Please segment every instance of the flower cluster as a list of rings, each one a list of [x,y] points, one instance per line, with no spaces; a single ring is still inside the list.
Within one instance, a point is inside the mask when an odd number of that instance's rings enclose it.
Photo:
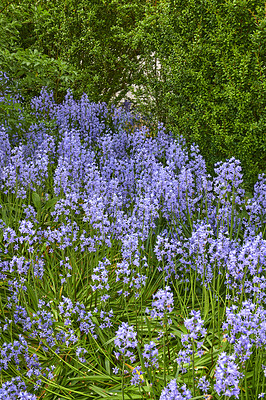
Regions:
[[[132,373],[131,384],[132,385],[138,386],[139,384],[144,382],[143,376],[143,372],[142,372],[140,367],[138,365],[137,367],[133,369]]]
[[[150,367],[154,368],[158,368],[159,367],[158,360],[158,348],[157,350],[156,345],[152,340],[149,344],[145,344],[144,347],[144,351],[142,355],[144,360],[144,364],[146,368]]]
[[[150,314],[151,318],[158,318],[162,320],[166,317],[173,311],[173,307],[174,303],[173,294],[169,286],[166,286],[165,290],[163,289],[159,289],[157,293],[153,295],[152,310],[146,309],[146,312]],[[170,319],[167,323],[171,323]]]
[[[20,377],[16,377],[11,379],[11,381],[6,381],[8,382],[3,383],[2,388],[0,388],[0,399],[3,400],[37,400],[37,397],[33,394],[27,392],[25,383],[24,382]]]
[[[108,291],[110,288],[110,286],[108,282],[108,271],[106,267],[111,264],[109,260],[107,259],[102,262],[99,262],[99,263],[98,267],[94,268],[93,273],[91,277],[92,281],[95,282],[92,286],[92,290],[94,291],[98,290],[98,294],[100,292],[102,293],[101,300],[101,301],[105,302],[110,297],[108,293]]]
[[[178,354],[178,358],[176,360],[179,365],[182,366],[181,369],[184,374],[187,370],[183,365],[188,363],[189,365],[191,362],[191,357],[193,353],[199,357],[201,357],[204,351],[200,348],[203,346],[203,342],[201,339],[205,337],[207,330],[203,327],[204,323],[200,316],[200,311],[191,310],[191,318],[185,320],[184,323],[188,333],[181,335],[181,340],[182,344],[185,348],[185,350],[180,350]]]
[[[189,389],[187,389],[186,384],[183,385],[179,388],[177,384],[176,379],[172,379],[169,383],[163,390],[160,397],[160,400],[188,400],[192,398],[192,395]]]
[[[238,399],[240,391],[239,384],[240,380],[244,375],[240,373],[238,365],[235,363],[236,357],[235,355],[228,355],[224,352],[222,352],[219,357],[218,360],[215,373],[216,382],[214,388],[220,396],[221,394],[228,397],[236,396]]]
[[[266,342],[266,310],[261,306],[255,304],[249,300],[250,301],[244,301],[239,311],[239,306],[233,305],[226,309],[226,319],[221,327],[228,332],[224,334],[224,338],[231,344],[233,344],[234,356],[243,364],[249,359],[252,354],[255,347],[258,348],[265,346]]]
[[[114,340],[114,343],[118,350],[118,351],[114,352],[117,359],[121,356],[124,358],[129,358],[132,364],[135,360],[135,356],[134,353],[130,350],[128,349],[132,349],[136,348],[137,344],[138,343],[136,339],[137,334],[138,333],[134,332],[134,327],[129,325],[128,323],[122,322],[121,326],[120,326],[116,332],[116,336]]]

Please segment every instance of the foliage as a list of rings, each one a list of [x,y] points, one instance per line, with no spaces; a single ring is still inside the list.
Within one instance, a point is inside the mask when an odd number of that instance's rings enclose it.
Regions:
[[[246,185],[251,188],[257,179],[258,173],[264,172],[266,163],[265,155],[266,91],[265,81],[266,63],[265,8],[261,1],[254,0],[234,1],[193,0],[185,2],[177,0],[165,2],[158,2],[157,8],[153,8],[153,14],[142,21],[138,28],[139,37],[145,42],[147,66],[154,74],[145,74],[142,89],[142,98],[152,94],[154,99],[151,109],[174,133],[183,135],[189,144],[197,143],[207,162],[208,170],[212,172],[214,163],[233,156],[240,159],[243,167]],[[156,72],[149,63],[151,52],[161,65],[160,73]]]
[[[131,40],[131,31],[143,12],[143,2],[136,0],[131,2],[123,1],[104,1],[94,0],[89,2],[70,0],[64,2],[58,1],[40,1],[36,4],[24,0],[20,0],[18,4],[11,2],[4,7],[1,14],[0,26],[3,33],[8,40],[2,48],[0,55],[0,65],[12,78],[21,80],[21,86],[25,95],[31,96],[39,93],[42,85],[54,90],[56,100],[62,100],[66,92],[67,87],[71,87],[77,97],[86,91],[92,101],[107,101],[119,91],[125,92],[126,86],[137,72],[136,63],[138,53],[137,49],[132,50],[129,44]]]

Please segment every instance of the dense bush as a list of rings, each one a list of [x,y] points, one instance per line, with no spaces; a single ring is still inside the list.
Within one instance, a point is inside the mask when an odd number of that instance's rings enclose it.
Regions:
[[[143,13],[145,3],[139,0],[131,1],[101,1],[97,0],[85,1],[41,1],[36,4],[27,0],[21,0],[17,3],[8,3],[0,15],[0,29],[2,38],[0,56],[0,65],[12,78],[20,80],[23,95],[27,97],[38,94],[42,86],[46,86],[54,91],[56,101],[62,100],[69,86],[77,97],[86,91],[92,101],[107,101],[118,92],[122,91],[121,96],[125,93],[126,85],[130,83],[137,72],[137,61],[138,50],[130,48],[131,31]]]
[[[146,126],[139,115],[123,109],[90,102],[86,94],[76,101],[69,90],[62,104],[55,102],[52,94],[43,88],[41,95],[32,99],[30,112],[34,123],[23,126],[24,110],[17,96],[13,102],[20,111],[16,130],[5,120],[0,130],[0,348],[1,400],[108,399],[141,399],[166,400],[212,398],[220,400],[241,398],[254,400],[263,396],[266,391],[266,310],[265,306],[266,266],[266,176],[261,174],[250,199],[245,194],[240,162],[234,158],[216,164],[214,179],[207,174],[205,162],[196,145],[187,150],[184,139],[177,140],[165,131],[163,124]],[[13,99],[4,76],[5,92],[2,100],[7,110]]]
[[[146,18],[139,27],[138,34],[144,39],[148,63],[152,52],[160,62],[161,69],[143,77],[142,98],[152,93],[155,99],[152,110],[174,133],[183,135],[190,144],[197,143],[206,160],[209,171],[214,171],[210,167],[216,162],[233,156],[241,160],[247,186],[251,187],[256,180],[259,172],[265,171],[266,159],[266,79],[266,25],[264,4],[258,0],[231,1],[212,0],[188,1],[177,0],[169,2],[158,2],[158,7],[153,9],[153,18]]]

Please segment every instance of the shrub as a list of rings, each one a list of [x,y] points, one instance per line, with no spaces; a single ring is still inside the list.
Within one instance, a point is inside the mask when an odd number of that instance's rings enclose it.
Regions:
[[[265,12],[264,5],[258,0],[229,1],[213,0],[187,1],[177,0],[157,2],[157,8],[152,7],[150,15],[139,26],[138,37],[146,46],[146,64],[150,74],[143,75],[141,90],[144,98],[152,94],[154,100],[149,109],[177,135],[184,135],[188,144],[197,143],[207,163],[208,170],[213,172],[212,166],[217,162],[233,156],[241,160],[246,184],[250,189],[255,182],[259,173],[265,171],[266,138],[265,134],[266,124],[266,88],[265,84],[266,64],[266,47]],[[160,74],[155,68],[155,62],[150,63],[151,52],[161,65]],[[145,113],[145,107],[141,107]]]

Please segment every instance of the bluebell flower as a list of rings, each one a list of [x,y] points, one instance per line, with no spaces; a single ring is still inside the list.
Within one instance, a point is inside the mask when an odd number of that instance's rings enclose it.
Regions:
[[[114,343],[118,350],[116,353],[116,358],[118,358],[121,354],[123,357],[127,357],[130,358],[131,362],[134,362],[135,358],[135,357],[131,350],[127,350],[136,348],[138,342],[137,342],[136,338],[137,334],[134,330],[134,326],[129,326],[128,323],[121,322],[123,323],[121,325],[116,332],[116,336],[114,340]]]
[[[37,400],[37,399],[36,395],[29,393],[26,388],[26,385],[23,380],[19,377],[15,377],[10,380],[11,381],[6,381],[2,386],[0,389],[0,399],[3,400]]]
[[[146,312],[150,314],[151,318],[158,318],[162,319],[173,311],[174,300],[173,299],[173,294],[171,291],[169,286],[166,286],[165,289],[159,289],[155,295],[153,295],[152,309],[151,310],[147,309]]]
[[[131,385],[133,385],[137,386],[144,382],[143,376],[143,372],[141,371],[141,367],[137,366],[132,371]]]
[[[192,395],[189,389],[187,389],[186,384],[185,384],[180,387],[178,387],[176,380],[177,379],[172,379],[168,384],[163,390],[160,397],[160,400],[188,400],[192,398]]]
[[[237,398],[239,398],[240,389],[239,388],[240,379],[244,376],[239,370],[239,366],[235,363],[236,357],[235,355],[228,355],[223,351],[219,356],[216,367],[215,374],[216,383],[214,384],[214,388],[219,395],[221,394],[225,396],[230,397],[234,396]]]
[[[156,345],[152,340],[149,344],[145,344],[144,347],[144,351],[142,354],[144,360],[144,364],[146,368],[150,367],[154,368],[158,368],[159,367],[158,360],[158,348],[157,350]]]

